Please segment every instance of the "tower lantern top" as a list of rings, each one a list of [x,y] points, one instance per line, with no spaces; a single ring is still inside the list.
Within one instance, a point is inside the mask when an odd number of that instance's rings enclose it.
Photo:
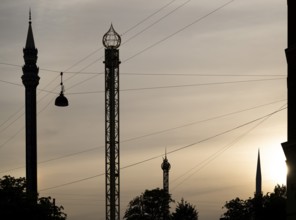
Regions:
[[[169,163],[166,154],[164,160],[163,158],[163,163],[161,164],[161,168],[164,170],[169,171],[171,167],[170,163]]]
[[[119,34],[115,31],[112,24],[111,24],[110,28],[107,32],[107,33],[104,34],[103,39],[103,45],[106,47],[104,48],[111,49],[116,49],[120,46],[121,42],[121,38]]]

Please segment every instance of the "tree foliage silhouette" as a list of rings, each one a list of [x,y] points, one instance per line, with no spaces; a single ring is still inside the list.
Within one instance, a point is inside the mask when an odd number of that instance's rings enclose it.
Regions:
[[[195,207],[186,201],[182,198],[180,203],[178,202],[174,213],[170,214],[169,209],[170,208],[169,204],[174,201],[172,200],[171,195],[162,189],[157,188],[152,190],[147,190],[139,196],[138,196],[131,200],[125,212],[124,219],[129,220],[189,220],[198,220],[198,212]]]
[[[64,207],[60,206],[56,206],[51,199],[51,197],[45,197],[37,198],[37,203],[35,197],[29,195],[26,191],[26,179],[22,177],[16,178],[9,176],[5,176],[0,179],[0,219],[7,220],[17,220],[21,219],[40,220],[65,220],[68,216],[62,211]]]
[[[169,194],[164,190],[158,188],[151,190],[147,190],[139,196],[135,197],[129,204],[124,216],[124,219],[129,220],[162,220],[164,216],[164,215],[168,214],[169,207],[169,203],[173,201],[170,194]]]
[[[183,198],[182,197],[181,202],[178,202],[175,212],[172,213],[172,220],[198,220],[198,211],[197,211],[195,206],[192,205],[186,201],[185,202]]]
[[[267,193],[266,195],[247,199],[248,200],[243,200],[238,197],[232,200],[226,202],[223,207],[227,211],[222,215],[221,219],[226,220],[248,220],[252,219],[269,220],[285,220],[286,216],[286,187],[284,186],[276,185],[272,193]]]

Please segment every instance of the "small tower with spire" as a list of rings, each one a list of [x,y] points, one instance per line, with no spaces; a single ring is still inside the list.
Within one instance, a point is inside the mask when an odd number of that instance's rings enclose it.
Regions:
[[[262,178],[261,171],[260,156],[260,150],[258,150],[257,164],[256,175],[256,186],[255,197],[261,197],[262,195]]]
[[[170,163],[169,163],[167,158],[167,154],[165,151],[165,158],[163,158],[163,163],[162,161],[161,167],[163,171],[163,188],[168,194],[169,192],[169,171],[171,167]]]
[[[37,198],[37,127],[36,104],[36,89],[39,83],[39,79],[40,79],[38,75],[39,69],[36,65],[37,59],[37,55],[38,51],[35,46],[31,22],[31,9],[29,12],[29,24],[26,42],[25,48],[23,50],[23,56],[25,63],[21,70],[23,70],[22,81],[25,87],[25,112],[26,134],[26,172],[27,188],[27,192],[34,196]]]
[[[256,175],[256,190],[254,196],[254,214],[253,219],[256,220],[261,220],[262,218],[262,200],[263,196],[262,191],[262,177],[261,172],[260,155],[260,150],[258,150],[257,164]]]

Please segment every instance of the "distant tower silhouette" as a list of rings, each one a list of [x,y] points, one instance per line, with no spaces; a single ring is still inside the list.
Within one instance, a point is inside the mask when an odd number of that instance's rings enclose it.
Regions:
[[[168,161],[166,151],[165,153],[165,157],[162,162],[161,167],[163,171],[163,188],[168,194],[169,192],[169,171],[171,167],[170,163]]]
[[[287,0],[288,8],[288,46],[285,51],[286,55],[288,75],[287,79],[288,101],[288,108],[287,113],[288,123],[288,127],[287,131],[288,135],[287,142],[282,143],[283,150],[285,154],[286,158],[286,163],[288,167],[287,182],[287,220],[296,220],[296,27],[296,0]]]
[[[121,39],[120,35],[116,32],[111,23],[111,26],[107,33],[103,37],[103,44],[105,47],[105,117],[105,153],[106,197],[106,220],[120,220],[120,153],[119,126],[119,63],[120,65],[119,56],[119,52],[118,48],[121,43]]]
[[[25,64],[22,69],[23,70],[22,81],[25,87],[25,112],[26,134],[26,172],[27,188],[27,192],[37,197],[37,127],[36,104],[36,88],[39,83],[39,79],[40,79],[38,75],[39,69],[36,65],[37,59],[37,55],[38,51],[35,46],[32,28],[31,23],[31,10],[29,13],[29,25],[26,42],[26,46],[23,50]]]
[[[260,151],[258,150],[257,164],[256,175],[256,189],[254,197],[254,220],[262,220],[262,205],[263,201],[262,200],[263,196],[262,191],[262,177],[261,172],[260,155]]]
[[[260,156],[260,151],[258,150],[257,166],[256,175],[256,186],[255,197],[258,196],[262,196],[262,178],[261,171]]]

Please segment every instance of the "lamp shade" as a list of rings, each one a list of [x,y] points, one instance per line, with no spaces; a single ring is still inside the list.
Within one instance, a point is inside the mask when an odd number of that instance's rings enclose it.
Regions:
[[[55,101],[55,105],[61,107],[65,107],[69,105],[68,100],[64,95],[62,91],[58,97],[57,97]]]

